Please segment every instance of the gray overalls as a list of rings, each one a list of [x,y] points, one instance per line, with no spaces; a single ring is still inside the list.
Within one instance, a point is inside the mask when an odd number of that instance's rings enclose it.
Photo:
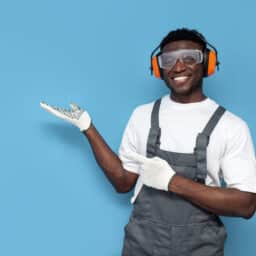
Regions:
[[[133,211],[129,221],[125,228],[125,236],[122,256],[224,256],[224,242],[227,236],[224,226],[219,217],[197,206],[173,193],[154,189],[143,185],[134,205]],[[207,147],[211,133],[225,111],[223,107],[219,106],[208,122],[206,126],[202,132],[198,134],[196,141],[196,145],[193,153],[181,153],[165,151],[160,149],[160,142],[161,130],[159,126],[159,110],[161,101],[160,99],[155,102],[151,115],[151,126],[147,143],[147,157],[152,157],[157,156],[167,161],[178,174],[190,179],[201,183],[205,183],[207,173],[206,152]]]

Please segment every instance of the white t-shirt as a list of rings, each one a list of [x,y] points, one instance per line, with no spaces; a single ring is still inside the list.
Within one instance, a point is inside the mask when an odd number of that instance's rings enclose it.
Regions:
[[[207,168],[208,172],[206,180],[206,185],[213,186],[221,186],[221,179],[224,179],[228,188],[236,188],[242,191],[252,192],[256,193],[256,165],[255,154],[249,129],[244,121],[228,111],[226,111],[212,132],[207,150]],[[169,95],[165,95],[162,99],[159,112],[159,125],[161,129],[160,149],[174,152],[185,153],[193,153],[198,133],[202,131],[218,106],[216,102],[208,98],[200,102],[184,104],[172,101]],[[129,158],[129,152],[133,151],[146,156],[146,147],[151,121],[151,114],[154,102],[139,106],[133,111],[123,135],[122,141],[119,150],[119,156],[125,170],[139,174],[140,172],[140,165]],[[142,183],[139,176],[136,184],[134,194],[131,201],[133,203],[142,187]]]

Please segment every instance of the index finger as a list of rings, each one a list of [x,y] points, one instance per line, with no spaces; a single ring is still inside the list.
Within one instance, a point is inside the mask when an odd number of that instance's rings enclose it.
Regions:
[[[64,118],[65,117],[63,113],[59,110],[52,106],[51,106],[48,104],[44,102],[40,102],[40,106],[47,111],[56,116],[60,118]]]

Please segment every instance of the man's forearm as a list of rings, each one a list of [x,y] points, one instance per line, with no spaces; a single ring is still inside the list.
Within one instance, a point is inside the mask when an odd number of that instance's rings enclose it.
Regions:
[[[91,124],[90,128],[83,132],[86,137],[87,137],[93,151],[96,160],[98,164],[102,169],[107,177],[113,185],[118,192],[124,192],[129,191],[132,187],[136,180],[137,176],[136,174],[128,173],[123,168],[121,162],[119,158],[111,149],[104,140],[95,127]]]
[[[94,153],[97,162],[104,172],[110,181],[118,192],[126,192],[130,190],[136,182],[138,175],[134,173],[126,171],[122,166],[121,162],[117,155],[113,152],[93,125],[89,113],[81,108],[75,103],[70,104],[70,109],[68,110],[52,106],[44,102],[40,102],[40,106],[49,112],[57,117],[62,119],[72,124],[80,129],[88,139]]]
[[[236,189],[226,188],[212,187],[201,184],[188,179],[178,175],[175,175],[172,179],[169,184],[169,191],[173,192],[182,197],[203,208],[213,213],[218,215],[231,216],[235,216],[239,217],[250,218],[254,214],[256,206],[256,194],[245,192],[240,191]]]

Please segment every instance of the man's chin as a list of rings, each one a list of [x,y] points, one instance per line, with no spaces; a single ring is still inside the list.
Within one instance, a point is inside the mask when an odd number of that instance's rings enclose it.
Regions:
[[[190,95],[188,94],[192,93],[193,89],[191,86],[187,85],[184,85],[180,86],[168,86],[171,90],[171,92],[176,94],[177,95]]]
[[[196,85],[194,86],[189,83],[179,84],[180,85],[173,84],[169,81],[164,80],[167,87],[171,90],[172,94],[174,94],[178,96],[186,96],[190,95],[199,90],[201,90],[202,86],[202,80]]]
[[[191,86],[190,83],[178,83],[176,84],[175,82],[171,81],[168,79],[169,80],[165,80],[165,82],[168,88],[177,92],[181,92],[189,90]]]

